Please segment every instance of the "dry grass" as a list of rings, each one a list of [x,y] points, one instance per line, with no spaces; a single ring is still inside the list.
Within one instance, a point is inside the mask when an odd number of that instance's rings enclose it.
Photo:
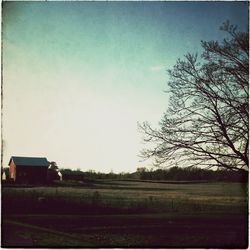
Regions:
[[[218,248],[227,247],[244,248],[247,243],[247,208],[248,203],[247,186],[239,183],[217,183],[171,184],[138,182],[112,181],[106,182],[102,181],[89,187],[85,186],[65,187],[60,186],[54,187],[33,187],[29,188],[19,187],[2,187],[2,217],[5,246],[40,246],[71,246],[84,247],[92,245],[98,247],[128,247],[135,246],[140,247],[144,246],[163,247],[214,247]],[[70,234],[69,237],[62,237],[62,233]],[[49,231],[54,233],[49,235]],[[14,236],[9,239],[9,235]],[[79,241],[71,237],[76,237]]]
[[[179,207],[183,204],[190,205],[190,204],[214,206],[214,207],[219,206],[246,207],[248,202],[247,197],[247,186],[239,183],[207,183],[185,184],[172,184],[120,181],[109,181],[109,183],[105,184],[101,182],[93,187],[43,187],[21,188],[2,188],[3,197],[8,196],[18,197],[19,200],[22,197],[44,197],[48,199],[53,198],[63,199],[74,202],[99,203],[111,206],[131,207],[136,206],[155,207],[159,207],[163,208],[175,204],[176,208],[179,203]]]

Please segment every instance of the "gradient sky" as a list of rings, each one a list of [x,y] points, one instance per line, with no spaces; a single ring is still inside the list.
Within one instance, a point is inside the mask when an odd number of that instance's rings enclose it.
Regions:
[[[142,166],[150,166],[150,162],[140,162],[139,153],[143,146],[140,134],[137,127],[137,122],[147,121],[156,126],[167,108],[169,96],[162,91],[167,89],[167,77],[166,69],[172,68],[177,59],[188,52],[200,51],[200,40],[221,39],[224,34],[218,28],[226,19],[245,29],[248,23],[248,2],[221,2],[3,2],[3,83],[4,93],[3,124],[4,154],[3,163],[5,168],[11,156],[45,156],[51,161],[56,161],[61,168],[79,168],[85,171],[91,169],[103,172],[131,172]]]

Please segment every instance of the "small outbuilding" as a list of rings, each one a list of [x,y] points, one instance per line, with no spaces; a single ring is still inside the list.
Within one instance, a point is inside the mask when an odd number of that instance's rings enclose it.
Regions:
[[[62,174],[59,170],[58,172],[59,180],[62,181],[63,179],[62,178]]]
[[[9,176],[15,183],[30,184],[39,184],[46,183],[47,177],[48,168],[50,164],[50,162],[44,157],[27,157],[13,156],[10,158],[9,165]]]
[[[7,178],[7,176],[4,170],[2,173],[2,179],[4,182]]]

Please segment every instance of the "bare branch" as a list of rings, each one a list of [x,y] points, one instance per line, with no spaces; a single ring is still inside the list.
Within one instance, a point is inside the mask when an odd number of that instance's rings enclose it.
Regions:
[[[248,169],[249,162],[248,158],[249,108],[248,98],[249,100],[249,82],[248,33],[244,32],[238,32],[235,26],[225,23],[222,29],[231,35],[231,39],[225,39],[221,44],[215,41],[207,42],[202,42],[204,51],[200,59],[197,54],[187,54],[183,60],[178,59],[176,64],[173,69],[168,71],[170,78],[169,84],[170,104],[161,121],[159,129],[153,129],[147,122],[139,126],[145,137],[143,141],[153,144],[153,148],[143,150],[143,157],[148,158],[153,157],[157,165],[173,166],[175,164],[184,164],[190,166],[195,166],[212,167],[216,166],[228,169],[237,170]]]

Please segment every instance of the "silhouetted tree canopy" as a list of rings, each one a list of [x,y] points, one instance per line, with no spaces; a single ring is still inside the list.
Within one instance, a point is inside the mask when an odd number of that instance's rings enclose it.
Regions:
[[[148,170],[147,169],[144,171],[139,173],[140,180],[150,180],[161,181],[159,180],[168,181],[187,181],[191,182],[196,181],[194,182],[205,181],[215,181],[238,182],[248,182],[248,172],[238,171],[232,171],[225,169],[215,171],[207,169],[203,169],[195,167],[188,167],[186,168],[176,167],[166,169]]]
[[[152,128],[148,122],[144,122],[140,127],[144,134],[144,141],[148,143],[152,147],[142,150],[142,156],[146,158],[154,157],[156,165],[163,165],[169,167],[178,165],[179,166],[221,167],[225,169],[236,170],[248,170],[248,147],[249,143],[248,139],[249,117],[249,46],[249,36],[247,32],[238,31],[236,26],[227,22],[220,28],[227,33],[227,37],[222,42],[212,41],[207,42],[201,41],[203,52],[199,58],[197,54],[187,54],[182,61],[179,58],[173,69],[168,71],[170,77],[169,86],[170,102],[169,107],[160,123],[159,129]]]
[[[48,182],[53,182],[55,180],[61,179],[60,178],[58,174],[59,169],[56,162],[52,161],[51,163],[50,161],[50,166],[49,166],[47,174],[47,178]]]

